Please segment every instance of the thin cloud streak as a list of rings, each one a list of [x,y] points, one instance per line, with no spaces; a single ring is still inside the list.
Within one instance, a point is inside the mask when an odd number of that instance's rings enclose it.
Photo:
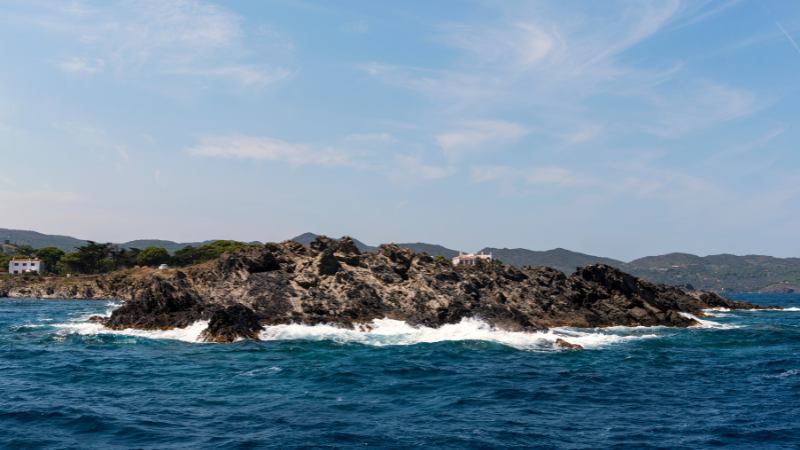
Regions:
[[[800,49],[794,40],[789,34],[781,25],[778,21],[775,22],[778,27],[789,40],[797,51],[800,53]]]

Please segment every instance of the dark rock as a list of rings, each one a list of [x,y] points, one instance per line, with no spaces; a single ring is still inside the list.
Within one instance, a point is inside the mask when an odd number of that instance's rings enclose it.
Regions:
[[[338,252],[343,254],[350,255],[361,255],[361,252],[353,241],[349,236],[344,236],[339,243]]]
[[[102,298],[128,300],[107,322],[107,327],[154,329],[184,327],[200,319],[214,319],[203,337],[216,342],[256,336],[259,324],[316,323],[362,324],[383,317],[433,327],[454,323],[466,318],[478,318],[492,325],[511,331],[533,331],[560,326],[583,327],[655,325],[689,327],[697,322],[681,313],[697,315],[706,308],[763,309],[756,305],[731,300],[709,292],[684,290],[669,286],[654,284],[602,263],[583,267],[571,275],[543,266],[517,268],[505,265],[454,266],[391,244],[382,245],[378,253],[360,253],[348,237],[338,241],[319,235],[308,248],[292,240],[227,252],[218,259],[175,272],[122,271],[102,277],[85,277],[69,284],[55,282],[27,283],[20,279],[0,280],[0,295],[34,298]]]
[[[212,315],[207,329],[202,332],[201,336],[204,342],[215,342],[222,343],[233,342],[240,338],[254,339],[258,341],[258,332],[262,330],[261,321],[261,317],[254,313],[253,310],[241,304],[236,304],[229,307],[216,310]]]
[[[201,298],[195,293],[190,290],[176,286],[173,282],[157,278],[151,278],[146,286],[133,294],[133,299],[125,302],[123,306],[112,312],[111,318],[104,324],[109,328],[116,329],[132,328],[145,329],[160,329],[183,328],[204,317],[205,306]]]
[[[576,344],[572,344],[560,338],[559,338],[555,341],[555,345],[560,348],[571,350],[582,350],[585,349],[581,346]]]

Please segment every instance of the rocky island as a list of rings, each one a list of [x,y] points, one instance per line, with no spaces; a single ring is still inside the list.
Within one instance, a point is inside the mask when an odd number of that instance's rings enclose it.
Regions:
[[[339,241],[320,235],[307,247],[291,240],[225,252],[220,258],[180,270],[125,270],[66,283],[58,280],[28,280],[16,277],[0,282],[0,297],[71,299],[118,299],[126,302],[108,318],[99,318],[107,328],[167,329],[187,326],[201,319],[210,321],[200,338],[207,342],[231,342],[240,338],[257,339],[262,326],[293,323],[315,324],[326,323],[349,327],[383,318],[401,320],[410,324],[437,327],[474,317],[508,331],[538,331],[553,327],[657,326],[688,327],[697,323],[691,316],[700,316],[705,308],[763,309],[755,304],[734,301],[709,292],[687,292],[675,287],[651,283],[604,264],[584,266],[571,275],[544,266],[516,268],[512,266],[481,263],[475,266],[459,266],[386,243],[375,253],[362,253],[346,235]]]

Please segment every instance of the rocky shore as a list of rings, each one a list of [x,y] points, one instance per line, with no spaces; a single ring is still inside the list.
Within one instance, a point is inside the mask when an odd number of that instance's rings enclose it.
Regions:
[[[126,302],[103,322],[109,328],[167,329],[187,326],[198,320],[209,320],[209,325],[200,338],[209,342],[231,342],[239,338],[257,339],[263,325],[292,323],[354,325],[385,317],[431,327],[458,322],[464,318],[477,317],[494,326],[512,331],[537,331],[552,327],[655,326],[688,327],[697,323],[690,315],[701,315],[704,308],[762,309],[756,305],[730,300],[709,292],[685,292],[675,287],[653,284],[601,263],[583,267],[571,275],[543,266],[518,268],[505,265],[456,266],[391,244],[382,245],[378,253],[361,253],[348,236],[338,241],[320,235],[308,248],[292,240],[228,252],[216,260],[181,270],[128,270],[66,282],[62,279],[28,280],[18,277],[0,281],[0,298],[115,299]]]

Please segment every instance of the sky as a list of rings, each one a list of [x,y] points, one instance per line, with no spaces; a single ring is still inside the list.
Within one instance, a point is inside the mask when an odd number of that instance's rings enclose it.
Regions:
[[[372,246],[385,242],[427,242],[469,252],[488,247],[546,250],[558,247],[628,261],[642,256],[681,252],[703,255],[725,253],[800,257],[800,3],[795,0],[531,1],[308,1],[292,0],[211,2],[186,0],[92,1],[0,0],[0,226],[116,243],[135,239],[281,241],[308,231],[335,237],[350,235]]]

